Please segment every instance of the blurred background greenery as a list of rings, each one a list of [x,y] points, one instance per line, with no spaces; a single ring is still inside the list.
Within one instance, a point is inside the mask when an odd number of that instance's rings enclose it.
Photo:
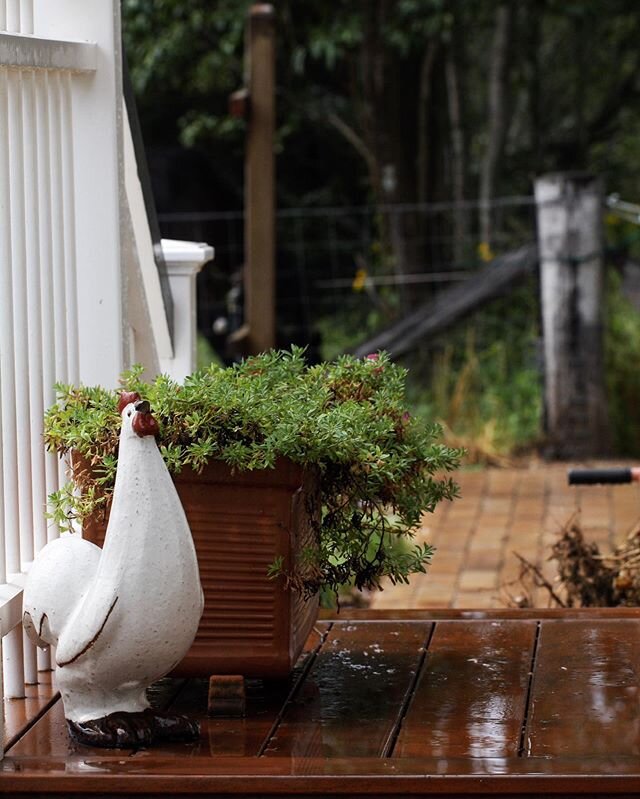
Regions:
[[[279,344],[306,343],[313,357],[331,358],[399,317],[467,272],[471,274],[500,254],[536,238],[531,179],[548,171],[588,170],[603,177],[607,190],[633,202],[640,197],[640,8],[635,0],[523,0],[517,3],[488,0],[277,0],[277,155]],[[139,111],[163,235],[209,240],[217,249],[216,265],[200,281],[201,361],[223,356],[215,320],[228,314],[233,277],[242,264],[243,159],[246,123],[227,114],[228,95],[243,84],[243,32],[248,0],[123,0],[123,37]],[[437,340],[426,342],[405,359],[411,368],[411,398],[417,409],[442,421],[451,440],[468,446],[470,459],[499,462],[540,445],[543,430],[537,284],[534,278],[507,297],[491,303]],[[636,261],[640,263],[638,225],[609,214],[605,219],[608,266],[605,338],[609,407],[618,454],[640,455],[640,329]],[[411,282],[416,273],[444,275],[437,280]]]

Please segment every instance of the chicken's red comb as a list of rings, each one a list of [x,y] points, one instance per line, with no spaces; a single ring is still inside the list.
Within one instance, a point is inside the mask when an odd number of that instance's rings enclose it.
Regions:
[[[139,392],[123,391],[120,396],[118,404],[118,413],[121,414],[126,406],[131,403],[138,401],[141,399]]]

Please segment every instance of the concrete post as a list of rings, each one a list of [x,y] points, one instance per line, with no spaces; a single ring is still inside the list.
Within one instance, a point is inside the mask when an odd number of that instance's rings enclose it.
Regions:
[[[546,430],[551,454],[557,457],[584,457],[606,454],[611,446],[605,392],[602,334],[603,260],[602,214],[603,194],[601,182],[591,174],[546,174],[535,181],[535,195],[537,212],[544,353]]]

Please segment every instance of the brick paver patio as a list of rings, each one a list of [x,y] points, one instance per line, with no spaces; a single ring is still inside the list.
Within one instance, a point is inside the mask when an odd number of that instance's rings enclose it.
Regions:
[[[433,544],[437,549],[428,575],[414,575],[410,585],[390,586],[371,597],[373,609],[427,608],[432,607],[481,608],[502,606],[499,587],[517,576],[519,567],[514,551],[537,563],[547,578],[552,580],[555,575],[554,564],[546,562],[550,546],[556,538],[556,533],[574,512],[579,509],[581,525],[588,539],[596,541],[605,552],[617,541],[622,540],[636,522],[640,521],[640,488],[638,484],[618,486],[571,487],[567,485],[566,471],[575,464],[536,463],[526,468],[464,470],[457,477],[462,496],[452,503],[443,503],[432,516],[426,517],[417,539]],[[535,602],[542,606],[547,605],[542,591]]]

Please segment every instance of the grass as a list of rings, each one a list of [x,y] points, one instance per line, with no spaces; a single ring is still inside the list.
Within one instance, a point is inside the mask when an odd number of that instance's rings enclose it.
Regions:
[[[606,300],[606,321],[604,342],[605,358],[605,368],[609,413],[615,451],[619,455],[634,457],[640,456],[640,314],[630,302],[623,296],[621,278],[618,272],[610,269],[607,275]]]
[[[466,463],[483,463],[504,464],[513,455],[534,446],[540,440],[542,416],[542,385],[536,354],[538,338],[536,285],[532,281],[506,298],[495,302],[453,331],[434,355],[428,351],[413,357],[409,374],[410,398],[416,412],[438,420],[443,427],[447,442],[467,449]]]
[[[533,446],[540,440],[542,421],[542,382],[536,356],[538,340],[538,291],[536,282],[532,280],[505,298],[496,301],[439,339],[406,357],[403,364],[409,371],[408,381],[409,403],[414,413],[442,425],[447,443],[467,450],[466,463],[505,463],[510,456]],[[350,310],[344,308],[319,322],[318,328],[322,335],[324,357],[329,359],[385,324],[385,315],[376,307],[365,313],[366,301]]]

